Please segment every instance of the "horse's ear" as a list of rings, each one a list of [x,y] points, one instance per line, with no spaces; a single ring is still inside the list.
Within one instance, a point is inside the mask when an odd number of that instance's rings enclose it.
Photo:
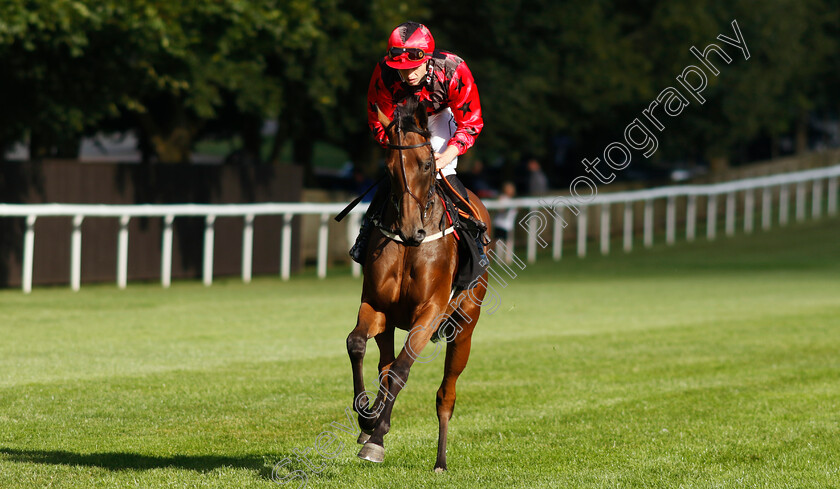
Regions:
[[[389,126],[392,121],[380,110],[378,106],[376,108],[378,119],[378,120],[382,125],[385,129]]]
[[[420,129],[424,131],[428,130],[428,118],[427,105],[425,102],[417,103],[417,107],[414,114],[415,121]]]

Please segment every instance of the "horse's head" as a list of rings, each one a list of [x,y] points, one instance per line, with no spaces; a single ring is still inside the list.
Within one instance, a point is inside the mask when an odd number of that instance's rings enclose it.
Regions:
[[[386,164],[391,184],[391,200],[396,210],[397,233],[407,245],[418,246],[426,236],[427,215],[433,204],[435,177],[435,162],[428,129],[426,108],[415,99],[410,97],[405,104],[396,107],[393,121],[378,110],[379,120],[386,129],[389,143]]]

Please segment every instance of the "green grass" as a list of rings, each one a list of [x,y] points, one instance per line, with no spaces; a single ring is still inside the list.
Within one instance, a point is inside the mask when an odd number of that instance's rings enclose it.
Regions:
[[[383,465],[358,461],[354,435],[340,434],[344,445],[337,458],[326,460],[321,475],[309,472],[309,488],[405,488],[676,487],[707,488],[778,487],[839,487],[840,476],[840,220],[825,220],[764,233],[602,256],[532,264],[498,291],[499,310],[482,318],[475,333],[471,361],[459,383],[458,400],[450,431],[449,472],[433,474],[436,439],[434,397],[442,372],[442,359],[416,365],[396,405]],[[344,339],[354,324],[361,284],[343,272],[322,282],[306,274],[287,283],[265,277],[246,287],[231,279],[207,287],[184,281],[165,291],[154,285],[132,285],[125,292],[108,285],[84,287],[78,294],[62,288],[36,289],[29,297],[11,289],[0,293],[0,488],[234,488],[278,488],[271,479],[272,466],[297,450],[307,451],[331,422],[341,422],[353,396]],[[378,355],[371,341],[365,369],[371,380]],[[308,470],[297,461],[287,468]]]

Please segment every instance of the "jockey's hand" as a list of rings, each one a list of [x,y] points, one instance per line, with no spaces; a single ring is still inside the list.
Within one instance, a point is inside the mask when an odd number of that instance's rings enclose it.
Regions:
[[[450,145],[441,153],[435,153],[436,170],[441,170],[452,162],[458,155],[458,148],[454,146]]]

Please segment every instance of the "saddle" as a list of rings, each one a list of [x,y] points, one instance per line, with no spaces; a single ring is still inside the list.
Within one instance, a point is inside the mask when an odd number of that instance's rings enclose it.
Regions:
[[[455,234],[458,245],[459,265],[453,283],[454,292],[470,289],[476,286],[476,279],[485,273],[489,262],[482,247],[490,242],[486,232],[487,227],[485,223],[470,214],[465,205],[457,205],[447,191],[438,186],[437,192],[444,204],[445,210],[441,224],[441,230],[451,225],[455,228]]]

